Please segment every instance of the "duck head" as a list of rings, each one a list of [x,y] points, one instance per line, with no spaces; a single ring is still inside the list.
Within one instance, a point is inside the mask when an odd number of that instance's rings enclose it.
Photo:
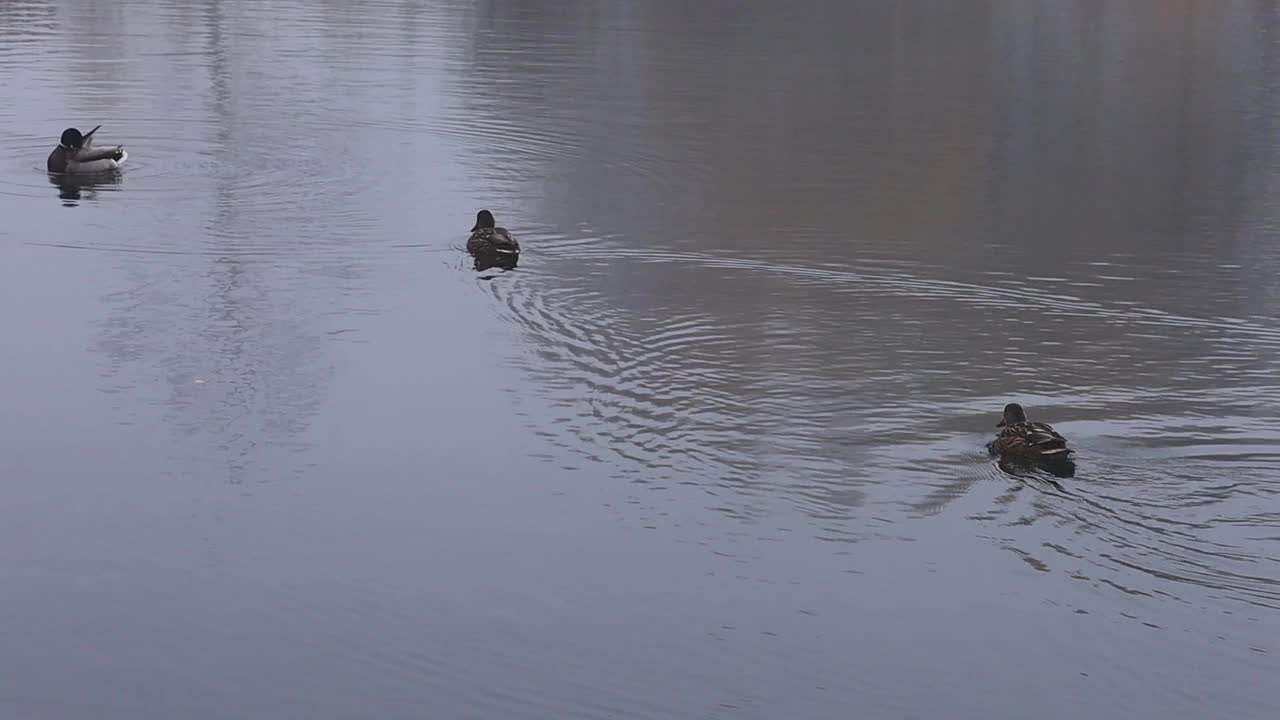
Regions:
[[[71,149],[80,149],[91,143],[93,134],[102,126],[98,125],[86,134],[82,134],[77,128],[69,128],[63,131],[60,139],[60,143],[64,148]]]
[[[1011,403],[1006,405],[1003,411],[1003,417],[996,427],[1003,427],[1014,424],[1026,422],[1026,415],[1022,405],[1015,403]]]
[[[478,212],[475,225],[471,231],[474,232],[483,228],[495,228],[495,220],[493,214],[487,210],[482,210]]]

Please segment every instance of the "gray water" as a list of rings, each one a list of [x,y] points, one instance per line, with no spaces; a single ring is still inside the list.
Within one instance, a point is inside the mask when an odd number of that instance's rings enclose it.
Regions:
[[[0,4],[0,300],[0,718],[1065,718],[1273,718],[1280,714],[1280,245],[1280,10],[1267,3],[603,1],[343,2],[3,0]],[[1079,454],[1073,478],[1002,472],[982,451],[1006,401],[1063,431]],[[102,124],[98,144],[124,143],[132,157],[120,176],[76,185],[48,178],[43,161],[64,127]],[[516,270],[475,272],[461,248],[479,208],[489,207],[526,248]]]

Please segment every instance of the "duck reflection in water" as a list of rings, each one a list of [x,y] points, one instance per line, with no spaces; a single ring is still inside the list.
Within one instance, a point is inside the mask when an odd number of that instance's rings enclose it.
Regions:
[[[475,271],[484,271],[496,268],[503,270],[512,270],[517,266],[519,255],[510,255],[490,253],[478,253],[473,256]]]
[[[997,465],[1002,472],[1031,484],[1035,481],[1045,483],[1062,492],[1067,492],[1065,488],[1053,478],[1066,479],[1074,477],[1075,467],[1073,462],[1069,460],[1064,461],[1048,462],[1041,461],[1037,462],[1016,458],[1002,457],[997,460]]]
[[[112,191],[121,189],[124,174],[119,170],[106,170],[101,172],[85,173],[50,173],[48,176],[50,184],[57,188],[59,198],[64,201],[64,205],[73,206],[87,197],[91,199],[99,189]]]

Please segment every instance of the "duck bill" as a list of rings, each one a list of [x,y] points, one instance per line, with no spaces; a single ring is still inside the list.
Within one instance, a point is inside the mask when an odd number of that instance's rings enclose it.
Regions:
[[[998,428],[1007,426],[1006,425],[1006,421],[1002,419],[1001,421],[997,423],[996,427]]]
[[[470,232],[476,232],[478,229],[479,231],[479,226],[477,223],[471,230]]]
[[[83,140],[87,143],[90,139],[102,126],[101,124],[92,129],[87,133],[83,135]]]

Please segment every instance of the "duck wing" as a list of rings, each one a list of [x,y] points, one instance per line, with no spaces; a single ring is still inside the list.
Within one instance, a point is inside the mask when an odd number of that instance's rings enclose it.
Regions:
[[[1021,423],[1017,428],[1019,434],[1028,445],[1043,454],[1053,454],[1067,452],[1066,439],[1051,426],[1046,423],[1035,422]]]
[[[1067,448],[1065,438],[1050,426],[1043,423],[1024,422],[1005,426],[987,448],[994,454],[1034,457],[1063,457],[1072,452]]]
[[[467,243],[468,252],[489,252],[503,254],[517,254],[521,251],[519,244],[505,228],[499,227],[495,228],[482,228],[472,233]]]
[[[510,253],[517,253],[521,250],[519,244],[513,236],[505,228],[499,227],[494,229],[493,241],[494,249],[499,252]]]
[[[74,152],[71,158],[72,161],[78,163],[84,163],[107,159],[114,160],[119,160],[123,155],[123,146],[114,146],[99,148],[91,148],[86,146]]]
[[[492,249],[492,231],[486,228],[473,232],[469,237],[466,244],[466,250],[472,254]]]

